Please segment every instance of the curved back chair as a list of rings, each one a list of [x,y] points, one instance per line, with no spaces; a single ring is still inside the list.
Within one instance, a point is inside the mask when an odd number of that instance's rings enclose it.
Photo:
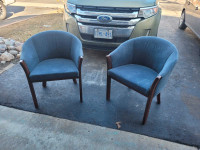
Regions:
[[[178,57],[178,52],[175,46],[171,43],[163,39],[156,37],[140,37],[133,39],[129,40],[123,43],[116,49],[107,56],[107,64],[108,68],[107,75],[107,100],[111,99],[110,98],[110,94],[111,78],[119,82],[140,93],[148,98],[144,115],[143,120],[143,125],[146,122],[153,97],[157,96],[157,103],[160,104],[160,94],[168,79],[177,61]]]
[[[80,98],[81,103],[82,101],[82,91],[81,72],[81,68],[83,57],[82,45],[79,39],[73,35],[69,33],[62,31],[46,31],[37,34],[28,39],[24,44],[22,50],[20,61],[20,63],[25,72],[29,85],[33,100],[36,109],[38,105],[33,85],[32,82],[42,82],[43,87],[46,87],[46,82],[48,81],[68,79],[72,79],[76,85],[76,78],[79,78]]]

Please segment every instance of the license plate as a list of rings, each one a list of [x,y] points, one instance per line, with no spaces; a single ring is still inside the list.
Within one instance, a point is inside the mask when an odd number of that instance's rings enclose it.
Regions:
[[[95,29],[94,32],[94,38],[98,38],[107,39],[112,39],[113,38],[112,34],[112,30],[100,29]]]

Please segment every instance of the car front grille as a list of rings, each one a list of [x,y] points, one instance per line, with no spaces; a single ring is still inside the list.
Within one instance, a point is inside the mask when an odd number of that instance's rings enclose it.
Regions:
[[[76,18],[79,28],[79,30],[83,39],[87,39],[96,40],[93,38],[88,38],[94,36],[94,29],[99,29],[97,28],[108,30],[112,30],[113,32],[113,39],[108,41],[113,42],[118,41],[115,39],[119,38],[119,37],[123,39],[119,42],[122,42],[126,40],[124,39],[128,39],[133,31],[134,27],[141,19],[142,18],[138,18],[139,8],[127,8],[107,7],[86,6],[77,5],[77,13],[73,16]],[[107,22],[100,22],[97,18],[102,15],[106,15],[112,17],[111,21]],[[98,41],[104,41],[103,39],[99,39]]]

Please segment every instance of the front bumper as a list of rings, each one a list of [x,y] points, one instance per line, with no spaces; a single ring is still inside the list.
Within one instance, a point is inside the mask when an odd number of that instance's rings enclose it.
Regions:
[[[149,18],[141,20],[133,26],[131,26],[127,28],[105,27],[101,26],[100,27],[89,25],[85,25],[77,22],[76,18],[66,12],[64,12],[63,19],[64,27],[66,31],[71,33],[78,37],[82,42],[84,47],[106,47],[115,48],[121,44],[123,42],[129,39],[141,36],[157,36],[158,28],[160,22],[161,14],[161,9],[159,9],[158,13],[155,15]],[[112,40],[102,39],[97,39],[93,38],[94,30],[95,28],[112,29],[113,31],[113,38]]]

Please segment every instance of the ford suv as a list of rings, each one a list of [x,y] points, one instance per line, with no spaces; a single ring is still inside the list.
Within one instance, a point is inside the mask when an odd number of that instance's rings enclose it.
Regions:
[[[103,48],[107,47],[114,48],[123,42],[129,39],[141,36],[157,36],[158,28],[160,22],[161,14],[161,9],[159,8],[157,0],[68,0],[64,5],[64,13],[63,17],[64,25],[65,29],[79,38],[82,42],[84,47]]]

